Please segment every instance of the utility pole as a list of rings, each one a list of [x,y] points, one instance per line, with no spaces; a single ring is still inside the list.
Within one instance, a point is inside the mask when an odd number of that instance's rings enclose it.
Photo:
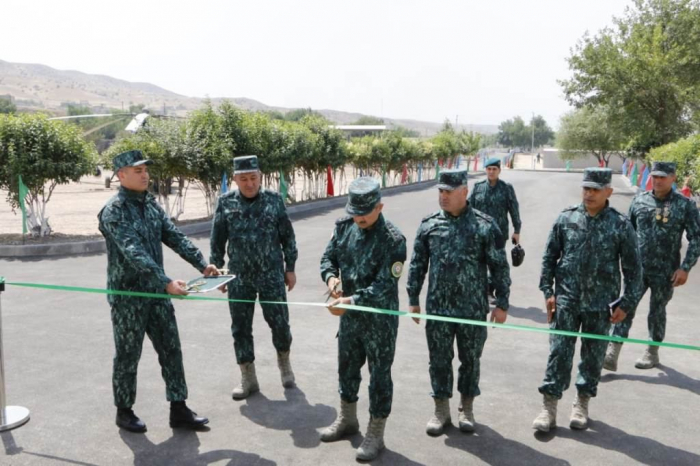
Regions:
[[[531,153],[535,152],[534,151],[534,112],[532,112],[532,118],[531,122],[532,130],[531,149]]]

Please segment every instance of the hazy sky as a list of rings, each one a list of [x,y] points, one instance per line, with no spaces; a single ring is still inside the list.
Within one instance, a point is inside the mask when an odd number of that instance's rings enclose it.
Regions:
[[[43,64],[59,69],[71,69],[133,81],[149,82],[187,96],[248,97],[275,106],[343,110],[388,117],[438,121],[459,119],[460,123],[497,124],[518,114],[528,120],[533,112],[542,114],[553,127],[568,109],[556,80],[568,77],[568,53],[586,30],[594,33],[611,23],[612,17],[621,15],[630,0],[580,0],[345,1],[215,1],[203,0],[137,1],[5,0],[1,1],[0,60]]]

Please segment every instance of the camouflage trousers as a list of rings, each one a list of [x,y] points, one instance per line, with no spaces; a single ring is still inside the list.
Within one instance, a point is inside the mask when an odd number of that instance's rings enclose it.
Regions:
[[[166,386],[166,400],[171,401],[184,401],[188,396],[180,342],[174,308],[169,300],[151,300],[130,298],[114,304],[111,308],[111,315],[116,353],[113,360],[113,389],[114,403],[119,408],[131,408],[135,402],[137,385],[137,370],[142,350],[144,335],[148,335],[158,355],[162,376]]]
[[[229,302],[229,306],[232,323],[231,330],[234,342],[234,347],[237,363],[242,364],[255,361],[253,331],[252,327],[255,303]],[[228,295],[230,299],[270,301],[286,302],[286,293],[284,281],[281,277],[274,280],[261,280],[257,283],[243,282],[236,280],[228,284]],[[284,304],[271,304],[261,303],[263,316],[272,332],[272,341],[275,348],[278,352],[285,352],[290,350],[292,338],[289,322],[288,306]]]
[[[576,338],[558,335],[550,335],[550,351],[543,383],[539,388],[540,393],[552,395],[559,399],[570,386],[572,368],[576,342]],[[554,319],[549,328],[553,329],[596,334],[607,335],[611,326],[608,311],[598,312],[581,312],[577,305],[567,305],[558,301]],[[579,364],[576,385],[578,392],[592,397],[596,396],[608,342],[604,340],[598,340],[582,338],[580,354],[581,360]]]
[[[451,398],[453,389],[453,371],[452,362],[454,358],[454,344],[456,339],[460,366],[458,372],[457,390],[463,395],[473,397],[480,395],[479,385],[480,373],[480,359],[487,337],[487,327],[428,320],[426,324],[426,334],[429,352],[429,371],[432,389],[432,398]],[[485,316],[477,320],[486,320]]]
[[[666,307],[672,298],[674,291],[670,277],[649,277],[645,275],[643,280],[644,286],[642,293],[643,295],[649,288],[651,291],[649,313],[647,319],[649,338],[653,341],[660,342],[664,341],[666,325]],[[629,333],[636,313],[629,313],[623,322],[615,325],[614,330],[614,335],[628,339]]]
[[[371,417],[380,418],[388,417],[391,411],[393,395],[393,383],[391,375],[391,368],[393,364],[398,326],[398,316],[374,315],[362,312],[350,311],[341,316],[338,337],[338,358],[339,392],[341,399],[350,403],[357,402],[359,389],[362,378],[361,369],[368,361],[370,377],[369,391],[370,411]]]

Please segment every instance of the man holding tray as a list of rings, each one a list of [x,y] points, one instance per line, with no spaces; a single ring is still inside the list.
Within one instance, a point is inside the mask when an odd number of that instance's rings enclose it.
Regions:
[[[184,281],[171,279],[164,273],[162,243],[169,247],[206,276],[220,274],[214,265],[207,265],[202,254],[172,222],[147,189],[149,184],[148,166],[154,162],[145,159],[139,149],[120,154],[113,159],[113,168],[121,183],[119,191],[98,214],[99,228],[106,240],[108,260],[108,289],[114,290],[187,295]],[[145,333],[150,338],[157,353],[166,387],[166,399],[171,402],[170,427],[198,428],[209,422],[207,418],[199,417],[186,406],[187,391],[179,337],[173,305],[169,299],[109,295],[116,352],[113,363],[113,387],[114,401],[117,408],[116,424],[125,430],[141,433],[146,431],[146,425],[131,410],[136,398],[137,370]]]

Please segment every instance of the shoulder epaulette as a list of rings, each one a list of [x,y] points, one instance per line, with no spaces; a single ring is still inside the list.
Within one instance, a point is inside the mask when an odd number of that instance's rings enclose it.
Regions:
[[[405,239],[404,235],[400,232],[400,230],[392,223],[388,221],[385,222],[385,223],[390,236],[395,241],[399,242]]]
[[[353,217],[351,216],[345,216],[338,219],[337,219],[335,223],[338,224],[346,223],[350,221],[352,221]]]
[[[473,208],[474,214],[478,217],[490,222],[494,221],[493,217],[477,209]]]
[[[436,217],[441,213],[438,211],[436,212],[434,212],[424,217],[421,221],[421,223]]]
[[[574,211],[578,209],[580,205],[576,204],[574,205],[569,206],[562,210],[562,212]]]

